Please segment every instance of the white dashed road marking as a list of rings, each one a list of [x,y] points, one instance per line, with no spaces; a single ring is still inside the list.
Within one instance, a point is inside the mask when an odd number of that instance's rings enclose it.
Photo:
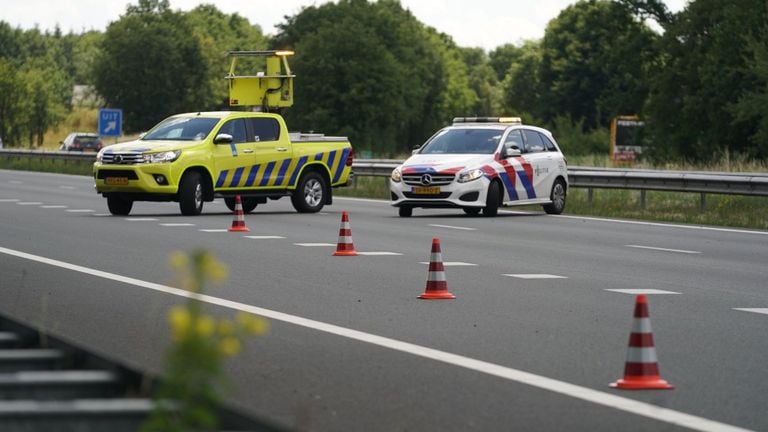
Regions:
[[[61,186],[58,188],[70,190],[75,190],[76,188],[72,186]]]
[[[63,205],[42,205],[41,208],[46,209],[52,209],[67,208],[67,206]]]
[[[0,199],[0,202],[17,202],[21,200],[18,199]]]
[[[293,244],[297,246],[308,247],[328,247],[337,246],[336,244],[326,243],[295,243]]]
[[[734,308],[734,310],[740,311],[749,312],[768,315],[768,308]]]
[[[194,224],[190,223],[161,223],[160,226],[171,227],[179,227],[194,226]]]
[[[90,209],[68,209],[67,212],[76,213],[90,213],[94,212],[94,210]]]
[[[567,279],[567,277],[563,276],[547,274],[503,274],[506,276],[523,279]]]
[[[186,290],[119,275],[0,247],[1,253],[85,274],[183,298],[193,298],[202,302],[230,309],[251,313],[275,320],[334,335],[466,369],[482,374],[516,382],[570,397],[655,420],[700,431],[725,432],[746,432],[746,429],[648,403],[577,385],[521,370],[415,344],[281,312],[208,295],[197,294]]]
[[[245,236],[246,238],[253,239],[258,239],[256,240],[265,239],[285,239],[285,237],[281,236],[275,236],[265,235],[263,236]]]
[[[464,262],[443,262],[444,267],[445,266],[477,266],[477,264]],[[427,262],[421,262],[421,264],[427,265],[431,263]]]
[[[625,247],[652,250],[669,252],[689,254],[700,254],[702,252],[696,251],[673,249],[654,247],[635,245],[625,245]]]
[[[124,220],[132,222],[143,221],[156,221],[159,219],[155,218],[142,218],[138,217],[136,218],[125,218]]]
[[[382,251],[380,252],[372,251],[370,252],[357,252],[358,255],[369,256],[399,256],[403,254],[399,253]]]
[[[678,295],[682,293],[669,291],[654,289],[606,289],[605,291],[617,292],[618,293],[637,295],[641,294],[656,295]]]
[[[212,233],[224,232],[228,232],[228,229],[201,229],[198,231]]]
[[[18,205],[27,206],[35,205],[39,205],[44,204],[41,202],[17,202]]]
[[[477,230],[476,228],[464,227],[454,226],[435,224],[429,224],[429,226],[441,228],[451,229],[460,230],[473,231]]]

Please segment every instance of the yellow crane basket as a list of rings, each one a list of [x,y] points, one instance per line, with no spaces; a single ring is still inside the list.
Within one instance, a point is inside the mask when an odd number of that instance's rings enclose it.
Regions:
[[[259,106],[265,111],[276,111],[293,105],[293,80],[294,76],[291,72],[288,64],[287,57],[295,53],[292,51],[231,51],[227,53],[231,60],[230,71],[226,78],[228,81],[230,106]],[[265,57],[266,65],[266,71],[261,71],[253,75],[235,75],[237,60],[242,57]]]

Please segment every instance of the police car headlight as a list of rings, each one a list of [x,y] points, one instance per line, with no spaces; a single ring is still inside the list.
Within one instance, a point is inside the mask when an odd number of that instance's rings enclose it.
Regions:
[[[396,183],[397,183],[401,182],[402,178],[400,170],[396,168],[396,169],[393,170],[391,176],[391,180]]]
[[[483,176],[483,171],[479,169],[471,169],[473,170],[468,170],[460,172],[458,176],[458,183],[464,183],[479,179]]]
[[[163,163],[172,162],[176,160],[181,155],[181,150],[174,151],[170,151],[157,153],[148,153],[143,155],[144,161],[146,163]]]

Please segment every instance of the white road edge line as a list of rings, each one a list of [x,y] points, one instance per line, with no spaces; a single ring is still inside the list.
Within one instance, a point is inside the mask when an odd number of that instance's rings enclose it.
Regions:
[[[672,424],[700,431],[723,432],[745,432],[750,430],[646,403],[626,398],[507,367],[401,341],[280,312],[206,295],[201,295],[185,290],[110,273],[1,247],[0,252],[9,255],[102,278],[185,298],[193,298],[206,303],[258,315],[279,321],[351,339],[437,361],[561,394],[574,398]]]
[[[768,308],[733,308],[733,310],[762,314],[764,314],[768,315]]]
[[[684,250],[654,247],[638,245],[625,245],[625,247],[632,248],[652,250],[659,251],[679,253],[688,254],[701,254],[701,252],[699,251]]]

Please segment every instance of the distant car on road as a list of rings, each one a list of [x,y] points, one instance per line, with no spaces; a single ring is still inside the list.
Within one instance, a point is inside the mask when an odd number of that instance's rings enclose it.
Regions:
[[[68,135],[60,144],[60,150],[65,151],[86,151],[86,150],[98,152],[103,146],[102,140],[97,133],[73,132]]]
[[[496,216],[499,206],[541,204],[547,214],[560,214],[564,209],[568,184],[566,161],[550,131],[541,128],[522,124],[519,118],[483,118],[456,118],[452,125],[438,131],[408,159],[393,171],[390,183],[392,205],[399,208],[400,217],[411,217],[413,208],[460,208],[469,215],[477,215],[482,211],[485,216]]]

